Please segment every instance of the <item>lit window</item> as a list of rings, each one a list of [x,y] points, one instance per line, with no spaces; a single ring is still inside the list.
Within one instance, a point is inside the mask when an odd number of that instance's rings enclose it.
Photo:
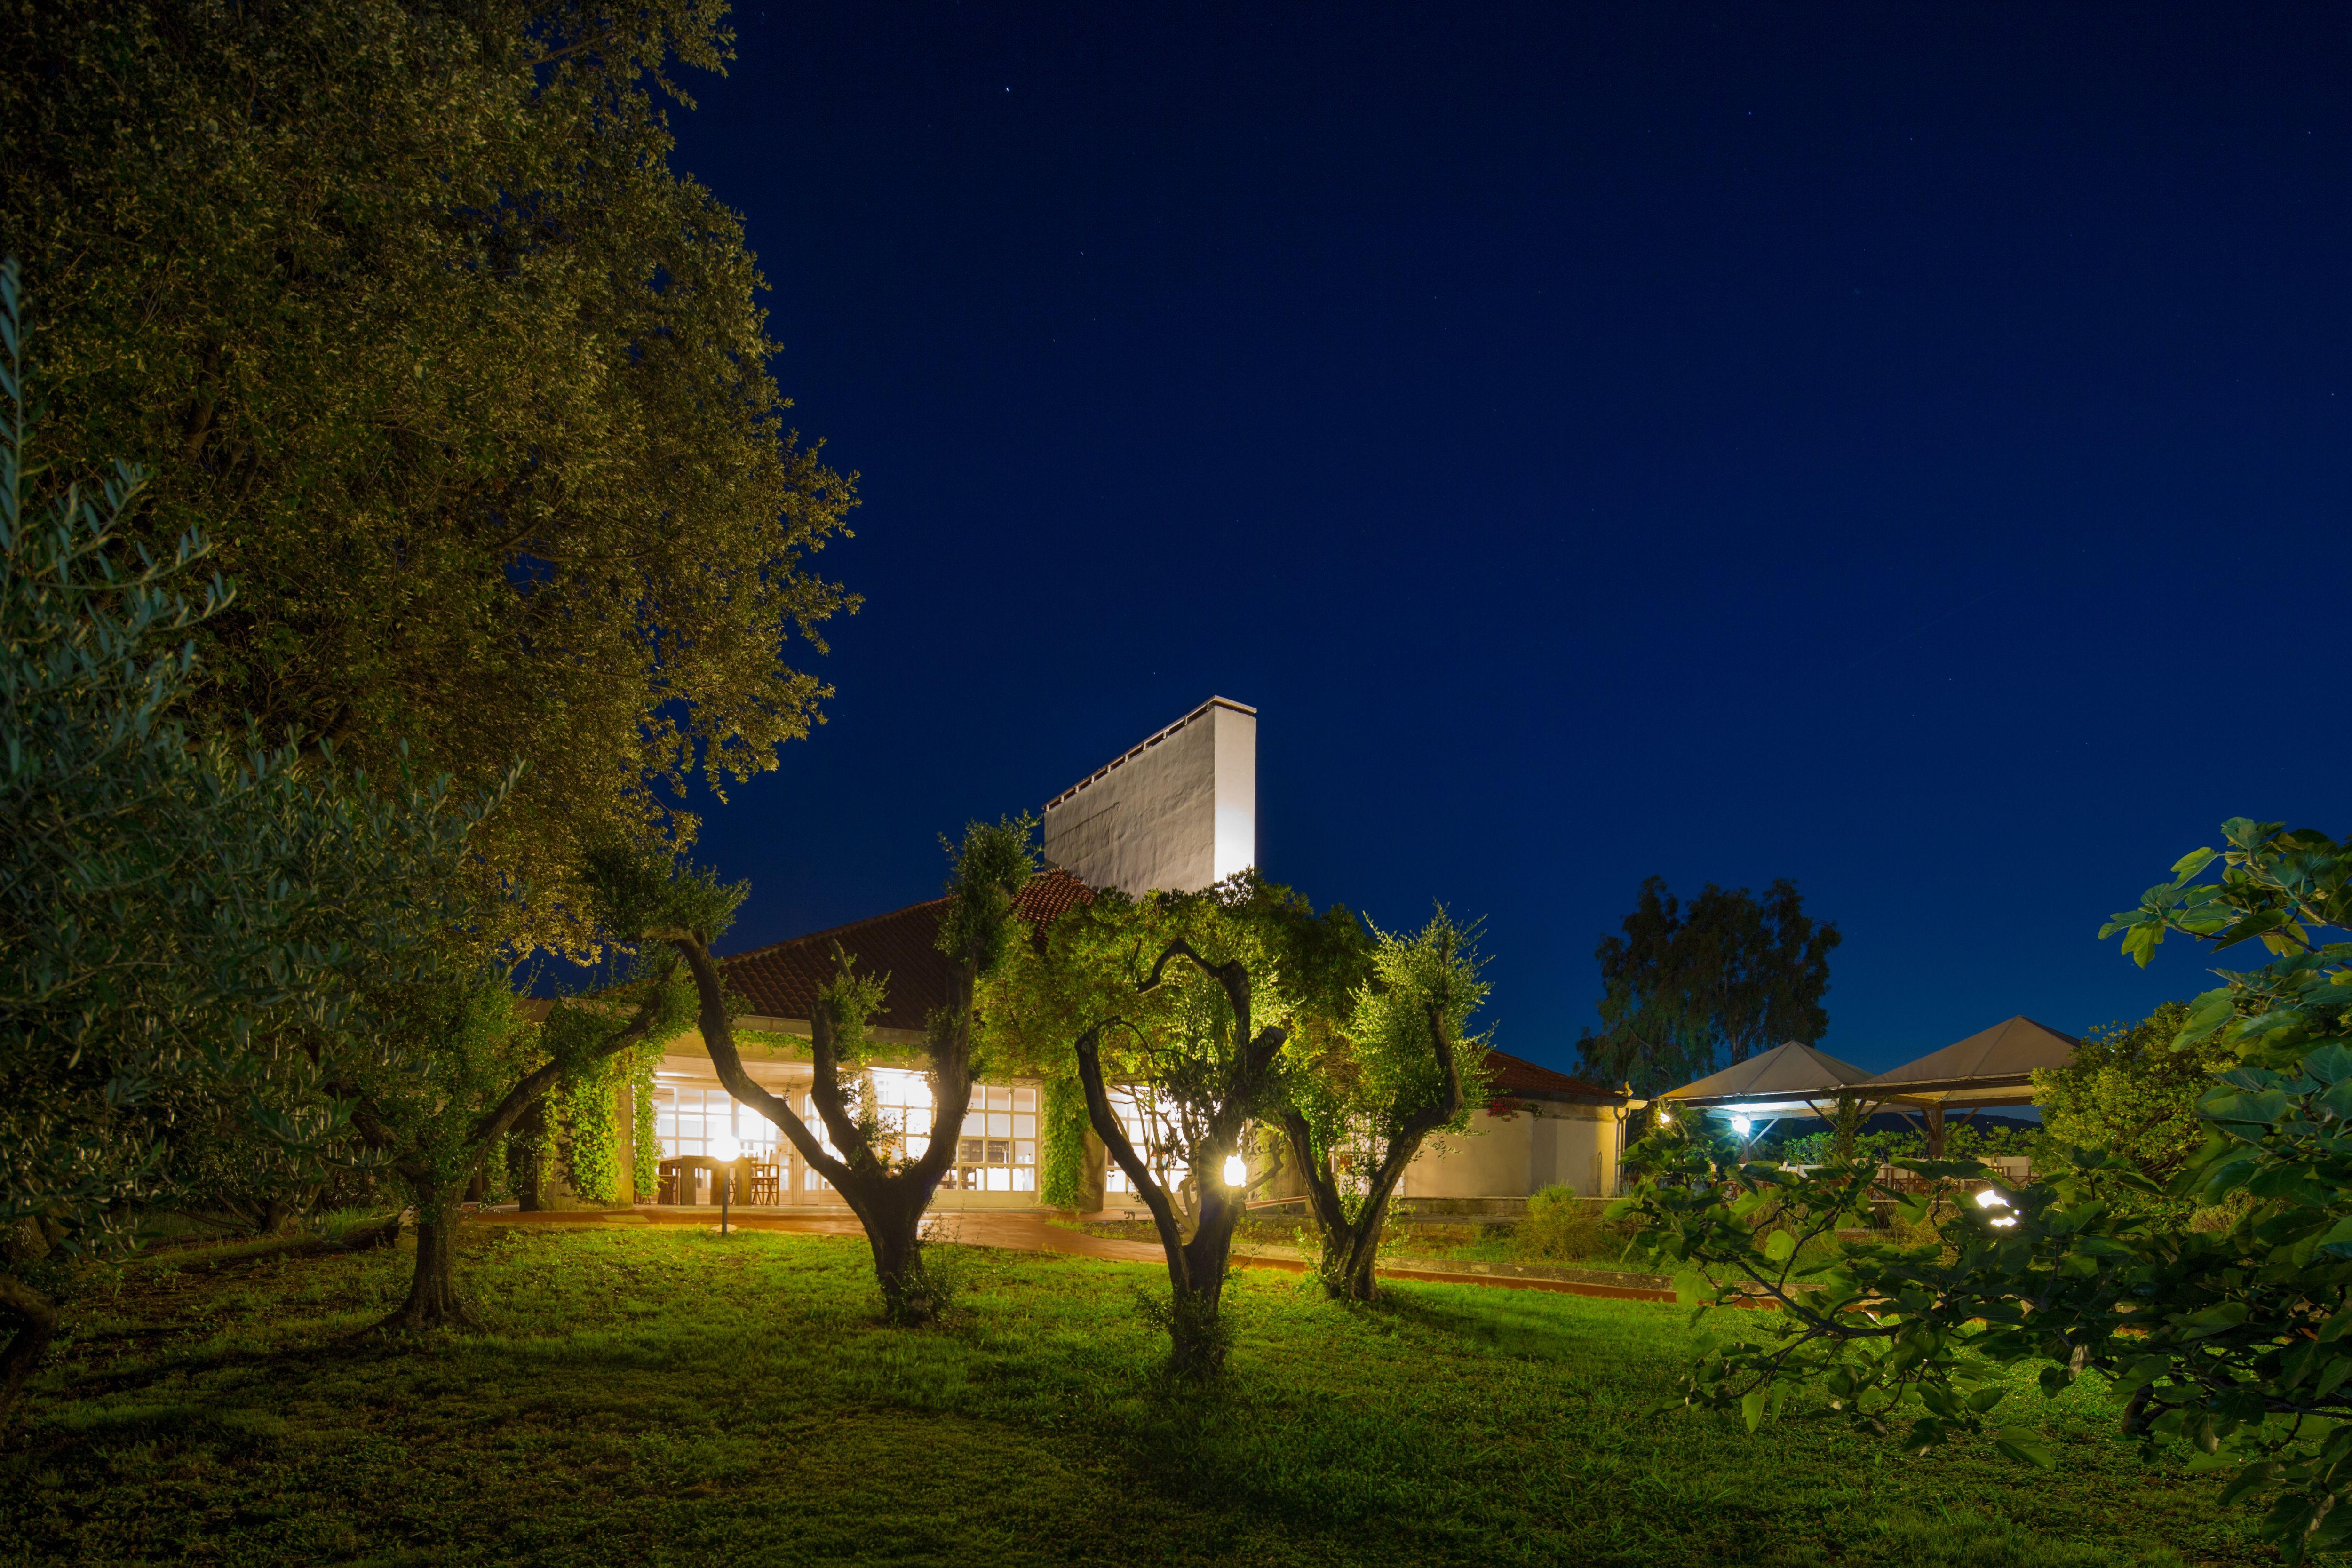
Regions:
[[[972,1192],[1034,1192],[1035,1188],[1037,1089],[975,1083],[957,1142],[957,1166],[943,1177],[941,1189]]]
[[[758,1112],[734,1100],[723,1089],[695,1086],[660,1086],[656,1092],[656,1134],[664,1158],[708,1155],[712,1141],[722,1133],[734,1137],[744,1155],[763,1162],[773,1162],[780,1137],[775,1127]]]
[[[1113,1089],[1107,1091],[1111,1109],[1129,1143],[1164,1187],[1173,1189],[1181,1180],[1176,1173],[1176,1129],[1173,1118],[1161,1112],[1156,1095],[1146,1087],[1135,1090]],[[1106,1177],[1106,1193],[1133,1193],[1136,1189],[1114,1159],[1108,1163]]]

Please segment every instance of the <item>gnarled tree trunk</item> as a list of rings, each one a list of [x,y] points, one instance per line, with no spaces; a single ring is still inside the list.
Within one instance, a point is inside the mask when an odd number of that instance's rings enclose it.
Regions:
[[[458,1292],[454,1275],[454,1243],[457,1212],[453,1191],[426,1178],[412,1178],[417,1216],[415,1261],[409,1295],[402,1307],[385,1319],[383,1326],[414,1332],[444,1328],[473,1328],[478,1326]]]
[[[1301,1173],[1324,1239],[1318,1274],[1330,1299],[1369,1301],[1376,1295],[1375,1268],[1388,1207],[1406,1169],[1430,1133],[1450,1121],[1461,1110],[1464,1096],[1454,1050],[1439,1007],[1424,1008],[1443,1080],[1439,1099],[1403,1119],[1393,1131],[1351,1220],[1328,1153],[1318,1159],[1307,1120],[1294,1108],[1286,1108],[1281,1120]]]
[[[1188,1182],[1198,1194],[1198,1209],[1188,1239],[1175,1201],[1134,1148],[1110,1106],[1099,1058],[1100,1025],[1077,1038],[1075,1049],[1091,1124],[1152,1215],[1168,1262],[1171,1294],[1166,1323],[1171,1341],[1171,1367],[1179,1375],[1199,1379],[1222,1371],[1231,1342],[1231,1325],[1221,1314],[1222,1290],[1229,1267],[1232,1235],[1246,1208],[1246,1197],[1223,1181],[1223,1162],[1238,1151],[1251,1107],[1263,1090],[1265,1076],[1288,1037],[1285,1029],[1271,1026],[1252,1037],[1251,981],[1242,963],[1210,963],[1181,940],[1164,950],[1140,990],[1156,987],[1168,963],[1180,956],[1218,982],[1227,994],[1237,1038],[1247,1043],[1234,1055],[1213,1104],[1201,1104],[1207,1133],[1189,1153]]]
[[[14,1331],[0,1355],[0,1419],[5,1419],[57,1331],[58,1321],[58,1307],[46,1296],[12,1276],[0,1274],[0,1323],[12,1324]]]
[[[887,1321],[902,1325],[935,1318],[944,1306],[922,1265],[920,1225],[938,1184],[953,1158],[971,1086],[970,1019],[977,964],[961,964],[951,1024],[929,1041],[935,1101],[929,1142],[920,1158],[891,1165],[883,1151],[869,1147],[865,1131],[851,1115],[842,1083],[836,1021],[828,996],[821,994],[812,1012],[813,1099],[835,1147],[848,1152],[846,1160],[831,1155],[790,1102],[754,1081],[742,1067],[718,967],[698,938],[673,937],[698,986],[700,1031],[721,1082],[734,1098],[761,1113],[783,1133],[811,1167],[834,1186],[861,1222],[869,1241]]]

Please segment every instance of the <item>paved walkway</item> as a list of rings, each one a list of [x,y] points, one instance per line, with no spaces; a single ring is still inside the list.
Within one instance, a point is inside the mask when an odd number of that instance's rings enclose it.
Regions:
[[[927,1237],[962,1244],[1118,1261],[1164,1264],[1163,1253],[1158,1244],[1096,1236],[1051,1222],[1039,1213],[1013,1211],[933,1211],[925,1221]],[[1557,1292],[1600,1299],[1674,1303],[1674,1292],[1652,1288],[1415,1269],[1380,1269],[1379,1278]],[[478,1223],[717,1226],[720,1211],[713,1206],[646,1205],[621,1211],[538,1212],[487,1211],[467,1216]],[[863,1228],[854,1215],[838,1212],[793,1212],[765,1208],[734,1208],[729,1222],[739,1228],[863,1237]],[[1303,1273],[1306,1266],[1297,1259],[1234,1255],[1234,1266]]]

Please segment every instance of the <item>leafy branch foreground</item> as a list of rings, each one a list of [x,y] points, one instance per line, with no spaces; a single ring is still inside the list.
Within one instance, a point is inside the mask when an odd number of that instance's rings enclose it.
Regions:
[[[2139,1464],[2096,1377],[2079,1380],[2049,1407],[2048,1438],[2065,1463],[2029,1488],[1987,1443],[1958,1438],[1924,1465],[1829,1422],[1778,1427],[1768,1456],[1735,1418],[1698,1412],[1644,1418],[1672,1394],[1697,1344],[1679,1314],[1653,1307],[1483,1288],[1399,1285],[1373,1307],[1332,1302],[1295,1277],[1244,1273],[1225,1291],[1238,1337],[1225,1375],[1203,1390],[1172,1381],[1133,1297],[1160,1268],[953,1247],[974,1284],[948,1328],[894,1329],[877,1320],[870,1250],[856,1237],[466,1224],[457,1240],[483,1333],[415,1341],[362,1333],[406,1291],[410,1261],[395,1252],[201,1265],[226,1247],[93,1273],[31,1395],[20,1451],[0,1458],[0,1562],[577,1563],[1913,1563],[1927,1568],[2166,1568],[2269,1561],[2243,1517],[2216,1508],[2219,1480]]]
[[[2127,1398],[2125,1425],[2154,1451],[2170,1439],[2188,1445],[2191,1471],[2228,1471],[2223,1500],[2265,1503],[2260,1531],[2291,1561],[2352,1544],[2352,944],[2314,936],[2352,925],[2346,847],[2320,834],[2233,818],[2224,851],[2196,850],[2106,928],[2142,963],[2168,931],[2210,942],[2217,951],[2260,939],[2274,956],[2264,969],[2234,973],[2189,1007],[2173,1048],[2225,1051],[2238,1065],[2214,1077],[2197,1110],[2208,1134],[2200,1150],[2163,1186],[2119,1155],[2073,1150],[2032,1184],[2015,1190],[1978,1162],[1900,1162],[1942,1189],[1913,1201],[1905,1217],[1916,1226],[1943,1215],[1932,1241],[1833,1246],[1838,1227],[1864,1223],[1876,1173],[1868,1162],[1798,1172],[1726,1161],[1671,1135],[1646,1140],[1628,1158],[1646,1179],[1615,1211],[1639,1219],[1651,1253],[1708,1269],[1723,1303],[1769,1299],[1781,1312],[1751,1315],[1689,1373],[1682,1402],[1741,1414],[1752,1430],[1805,1392],[1869,1434],[1903,1426],[1906,1446],[1924,1454],[1962,1433],[1985,1433],[2011,1458],[2050,1468],[2060,1458],[2011,1400],[2021,1374],[2053,1397],[2091,1371]],[[2176,1213],[2187,1204],[2231,1206],[2228,1229],[2189,1230]],[[2220,881],[2193,880],[2218,860]]]

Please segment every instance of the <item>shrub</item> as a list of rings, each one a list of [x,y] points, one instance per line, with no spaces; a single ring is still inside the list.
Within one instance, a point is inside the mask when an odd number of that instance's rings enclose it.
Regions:
[[[1602,1217],[1599,1208],[1579,1196],[1571,1187],[1554,1185],[1540,1190],[1529,1197],[1527,1217],[1513,1227],[1513,1248],[1523,1258],[1549,1261],[1570,1261],[1618,1257],[1630,1242],[1631,1231]]]

